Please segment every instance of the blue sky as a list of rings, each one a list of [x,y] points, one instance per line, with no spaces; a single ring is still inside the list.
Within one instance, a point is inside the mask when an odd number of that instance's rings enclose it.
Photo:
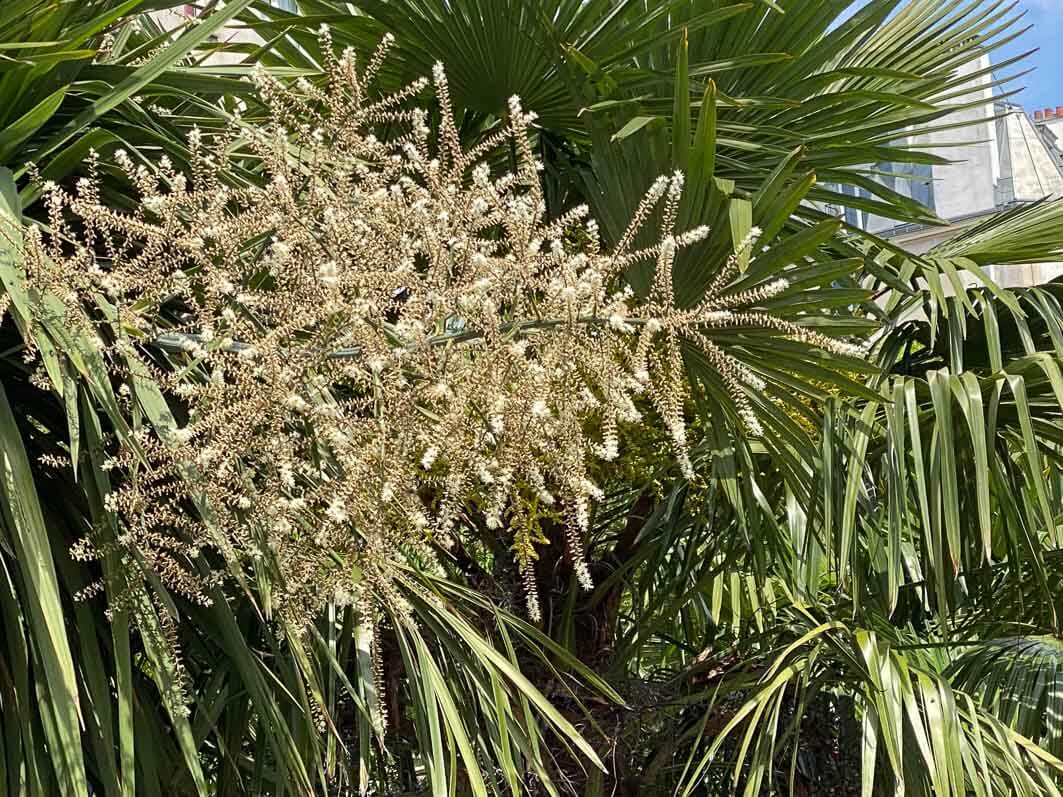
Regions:
[[[1005,74],[1010,75],[1033,68],[1033,72],[1005,87],[998,88],[997,92],[1024,89],[1011,100],[1020,104],[1029,112],[1050,107],[1063,106],[1063,0],[1021,0],[1013,13],[1025,10],[1025,15],[1016,26],[1015,30],[1032,25],[1030,30],[1004,47],[994,51],[990,57],[997,63],[1023,52],[1036,49],[1026,60],[1007,69]],[[868,0],[857,0],[838,20],[845,19],[864,5]]]
[[[1063,0],[1025,0],[1022,4],[1027,12],[1024,23],[1033,25],[1032,29],[1017,40],[994,54],[994,60],[999,61],[1009,56],[1035,47],[1040,49],[1027,59],[1024,66],[1016,65],[1010,72],[1032,67],[1036,70],[1015,83],[1026,88],[1015,98],[1029,112],[1046,107],[1063,106]]]

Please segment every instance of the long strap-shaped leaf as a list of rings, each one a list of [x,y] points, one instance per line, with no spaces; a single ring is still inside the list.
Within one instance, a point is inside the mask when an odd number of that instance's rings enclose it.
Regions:
[[[102,116],[134,95],[199,46],[227,22],[252,4],[256,0],[233,0],[203,19],[113,88],[110,92],[100,97],[87,108],[68,122],[46,142],[37,157],[44,158],[66,143],[79,132],[91,125]]]
[[[77,682],[64,622],[64,615],[55,567],[31,469],[19,430],[4,390],[0,388],[0,506],[23,586],[27,593],[24,605],[35,652],[35,664],[43,670],[46,688],[43,692],[42,719],[52,752],[51,758],[64,794],[75,796],[88,794],[80,740],[80,713]]]

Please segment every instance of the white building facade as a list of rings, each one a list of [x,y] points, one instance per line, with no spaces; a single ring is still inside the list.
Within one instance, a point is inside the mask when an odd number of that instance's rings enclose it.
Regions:
[[[852,208],[834,209],[849,223],[892,241],[913,253],[923,253],[991,215],[1014,206],[1048,197],[1063,197],[1063,106],[1056,111],[1038,111],[1032,120],[1020,105],[993,99],[991,83],[993,78],[988,55],[966,67],[971,77],[971,90],[949,101],[961,107],[934,126],[949,127],[904,141],[915,149],[949,159],[949,164],[876,164],[876,179],[890,188],[923,204],[949,225],[904,224]],[[1051,263],[992,267],[989,274],[1002,286],[1013,287],[1043,283],[1063,273],[1063,264]],[[844,186],[841,191],[855,195],[858,190]]]

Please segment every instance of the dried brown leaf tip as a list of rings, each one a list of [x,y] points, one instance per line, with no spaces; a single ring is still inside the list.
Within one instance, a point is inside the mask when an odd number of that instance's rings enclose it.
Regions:
[[[763,387],[756,375],[712,340],[713,329],[753,326],[848,354],[855,348],[752,308],[787,289],[784,279],[734,292],[735,257],[695,307],[677,308],[671,271],[678,251],[708,237],[709,229],[674,230],[684,179],[678,172],[653,183],[616,247],[603,252],[597,227],[583,205],[548,220],[529,130],[536,118],[512,98],[507,121],[483,143],[464,150],[454,123],[444,68],[396,93],[377,95],[371,85],[391,40],[387,39],[361,72],[350,51],[330,60],[322,80],[285,85],[261,70],[255,77],[270,121],[253,125],[240,120],[210,143],[193,132],[190,165],[183,171],[167,160],[139,165],[122,152],[115,159],[143,195],[139,207],[125,213],[104,205],[94,165],[73,194],[48,186],[51,233],[27,238],[28,277],[63,301],[70,321],[101,346],[119,377],[135,385],[149,376],[161,386],[180,422],[130,439],[113,458],[117,487],[109,502],[125,530],[117,542],[181,593],[207,599],[197,555],[207,548],[223,553],[229,571],[267,558],[278,575],[274,605],[294,620],[310,618],[325,601],[386,601],[401,610],[401,564],[431,567],[435,549],[474,526],[506,537],[525,576],[528,613],[539,618],[533,566],[544,516],[565,524],[569,557],[583,588],[593,587],[582,549],[594,506],[604,495],[592,476],[620,454],[624,430],[654,420],[684,473],[692,474],[686,438],[683,346],[695,345],[714,366],[750,432],[760,432],[746,392]],[[645,260],[655,264],[652,291],[640,299],[622,281],[630,266]],[[240,183],[229,168],[234,147],[261,162],[262,184]],[[512,173],[495,174],[485,159],[504,144],[517,153]],[[417,99],[430,84],[441,112],[435,136]],[[656,243],[636,250],[632,245],[650,219],[659,219]],[[738,249],[754,245],[756,230]]]

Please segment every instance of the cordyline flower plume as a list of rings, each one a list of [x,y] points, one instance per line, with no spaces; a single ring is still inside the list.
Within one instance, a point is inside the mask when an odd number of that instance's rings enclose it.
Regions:
[[[60,299],[67,322],[92,336],[122,385],[130,413],[147,379],[160,387],[178,421],[142,432],[107,461],[116,482],[107,507],[121,522],[117,543],[88,538],[76,550],[84,558],[116,552],[193,600],[208,601],[200,553],[220,552],[230,573],[267,558],[278,575],[272,604],[304,623],[329,600],[403,603],[395,586],[403,563],[431,561],[432,550],[477,524],[507,537],[526,584],[527,612],[539,618],[534,569],[544,518],[564,524],[570,561],[583,588],[593,587],[582,548],[594,506],[604,493],[591,477],[621,452],[625,428],[656,423],[683,474],[692,476],[684,414],[687,392],[682,347],[696,346],[714,367],[750,433],[761,432],[746,392],[764,389],[757,375],[711,340],[714,328],[757,327],[834,352],[860,354],[859,347],[814,333],[755,308],[788,288],[782,278],[751,289],[728,291],[738,274],[737,256],[754,245],[758,231],[751,232],[697,305],[680,309],[674,299],[672,271],[678,251],[708,237],[708,228],[674,229],[684,182],[680,172],[660,178],[649,188],[624,236],[606,252],[584,205],[548,219],[529,131],[535,119],[514,96],[505,122],[475,148],[462,149],[442,67],[397,93],[381,95],[370,90],[390,41],[389,37],[360,72],[350,51],[330,59],[321,83],[282,84],[262,70],[254,76],[270,121],[255,126],[241,120],[209,142],[193,131],[187,175],[163,158],[149,168],[119,151],[115,159],[143,195],[139,207],[125,213],[103,203],[95,158],[73,192],[46,185],[49,232],[31,227],[23,250],[29,284]],[[262,185],[241,186],[227,178],[228,152],[238,145],[262,162]],[[651,290],[641,298],[624,284],[625,272],[646,260],[655,267]],[[441,114],[436,136],[414,99],[431,85]],[[517,153],[512,173],[494,173],[485,160],[503,144]],[[636,237],[651,221],[659,232],[654,245],[636,249]],[[325,31],[322,51],[333,53]]]

